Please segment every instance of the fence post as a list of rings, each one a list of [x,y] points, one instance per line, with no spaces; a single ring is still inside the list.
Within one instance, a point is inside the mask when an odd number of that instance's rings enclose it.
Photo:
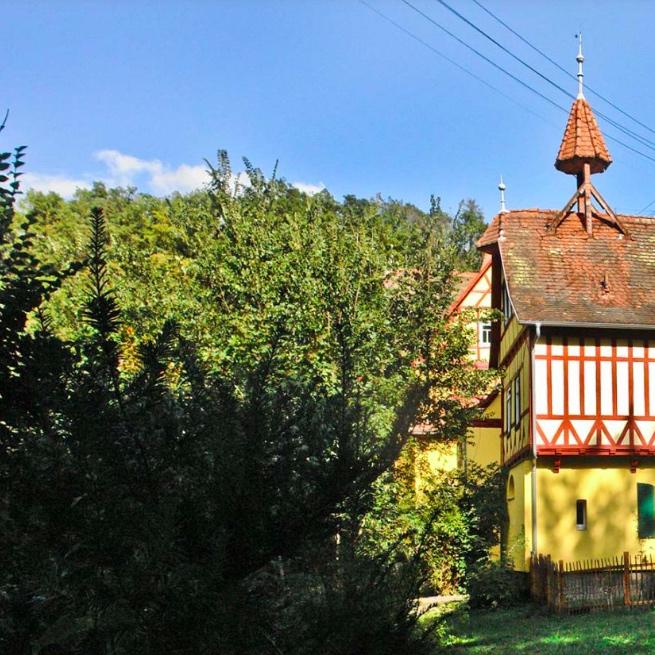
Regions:
[[[624,599],[624,605],[628,608],[631,604],[630,577],[630,558],[629,554],[626,550],[623,555],[623,577]]]
[[[544,569],[546,573],[545,577],[546,591],[546,598],[548,606],[551,609],[556,606],[556,599],[554,585],[556,581],[554,570],[554,566],[552,563],[550,554],[545,558],[545,565]]]
[[[558,570],[558,592],[557,609],[558,613],[562,611],[564,604],[564,564],[563,560],[560,560]]]

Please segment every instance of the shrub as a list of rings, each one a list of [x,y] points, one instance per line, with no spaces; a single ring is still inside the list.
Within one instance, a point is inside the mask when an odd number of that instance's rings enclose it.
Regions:
[[[411,559],[420,542],[429,542],[429,547],[421,549],[426,575],[420,594],[429,595],[467,591],[467,574],[479,560],[488,557],[489,550],[499,544],[499,529],[503,516],[502,474],[497,467],[477,468],[467,476],[460,471],[436,472],[422,470],[420,490],[416,488],[413,461],[408,474],[402,467],[406,463],[401,459],[401,464],[377,481],[374,487],[375,504],[365,519],[363,535],[370,553],[375,554],[393,546],[402,562]]]
[[[527,582],[525,574],[514,571],[506,561],[486,559],[479,561],[470,573],[467,579],[467,588],[470,606],[477,608],[485,608],[508,607],[520,604],[525,600],[527,589]]]

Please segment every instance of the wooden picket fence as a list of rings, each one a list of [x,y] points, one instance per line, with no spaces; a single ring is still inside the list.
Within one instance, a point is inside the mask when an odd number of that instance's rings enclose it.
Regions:
[[[536,601],[545,604],[552,610],[559,613],[574,613],[586,611],[655,606],[655,563],[652,558],[642,555],[631,557],[628,552],[624,552],[623,557],[608,558],[573,562],[553,562],[549,556],[538,555],[531,558],[530,581],[530,590],[532,598]]]

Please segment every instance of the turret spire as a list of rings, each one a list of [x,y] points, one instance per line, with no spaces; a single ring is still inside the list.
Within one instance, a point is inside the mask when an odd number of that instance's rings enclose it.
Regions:
[[[583,70],[582,37],[580,33],[578,52],[576,59],[578,63],[578,95],[571,108],[565,131],[555,164],[556,168],[565,173],[579,177],[583,175],[585,166],[589,165],[589,174],[602,173],[613,162],[590,105],[584,97],[583,86]]]
[[[593,228],[593,216],[595,211],[592,202],[592,196],[624,235],[625,229],[618,218],[591,182],[591,175],[604,172],[613,162],[590,105],[584,97],[583,82],[584,75],[583,71],[582,34],[578,36],[578,53],[576,59],[578,66],[578,94],[572,105],[567,123],[555,164],[556,168],[564,173],[576,176],[577,189],[562,211],[550,225],[550,230],[555,230],[572,211],[577,204],[577,214],[583,218],[586,231],[591,237]]]
[[[584,99],[583,84],[584,73],[583,72],[583,67],[584,57],[582,51],[582,33],[577,34],[579,42],[578,54],[576,60],[578,63],[578,70],[577,74],[578,84],[578,90],[577,99]]]
[[[500,181],[498,185],[498,189],[500,193],[500,209],[499,213],[507,213],[505,201],[505,193],[506,187],[503,181],[502,174],[500,177]]]

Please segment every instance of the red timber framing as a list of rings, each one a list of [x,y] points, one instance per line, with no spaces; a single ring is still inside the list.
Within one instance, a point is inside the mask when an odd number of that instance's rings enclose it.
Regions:
[[[534,346],[535,423],[537,452],[541,455],[595,454],[600,455],[655,455],[655,335],[645,338],[619,339],[597,335],[585,336],[542,337]]]
[[[482,314],[491,307],[491,284],[492,280],[491,263],[491,257],[486,257],[479,271],[471,276],[470,280],[464,285],[449,308],[448,313],[452,315],[467,311],[475,314],[475,342],[471,347],[471,354],[476,362],[485,362],[485,368],[489,358],[491,338],[486,343],[483,339],[483,327]]]

